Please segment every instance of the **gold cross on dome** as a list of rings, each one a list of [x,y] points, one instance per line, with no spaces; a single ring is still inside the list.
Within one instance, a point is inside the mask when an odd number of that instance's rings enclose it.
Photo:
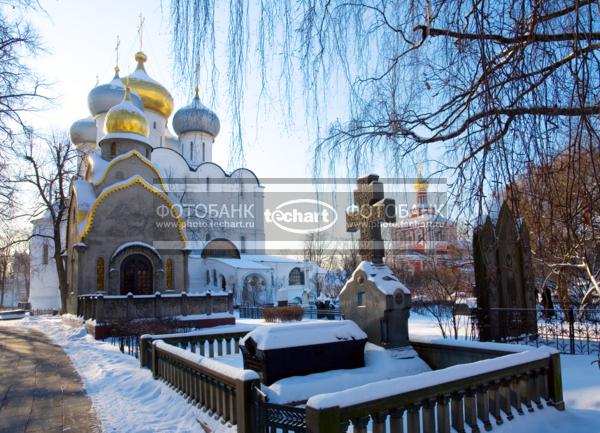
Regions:
[[[120,40],[119,35],[117,35],[116,40],[115,53],[116,57],[116,61],[115,66],[117,66],[118,68],[119,60],[119,54]]]
[[[384,222],[392,223],[396,221],[395,210],[395,200],[384,198],[383,185],[379,180],[379,176],[373,174],[357,179],[357,187],[354,191],[353,195],[354,199],[354,206],[346,213],[346,227],[348,232],[355,232],[360,230],[359,245],[359,253],[362,259],[379,264],[383,263],[384,251],[384,243],[381,234],[381,223]]]
[[[143,29],[144,27],[145,19],[142,13],[140,13],[139,16],[138,34],[139,42],[139,51],[142,51],[143,45]]]

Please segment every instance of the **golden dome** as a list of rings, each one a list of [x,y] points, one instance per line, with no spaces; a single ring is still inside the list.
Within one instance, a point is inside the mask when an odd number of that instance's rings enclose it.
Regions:
[[[125,89],[125,94],[122,102],[114,106],[108,111],[105,121],[105,129],[106,133],[131,133],[147,137],[149,133],[147,120],[143,112],[132,103],[129,86]]]
[[[414,188],[417,193],[423,192],[427,192],[429,184],[428,183],[426,179],[422,178],[420,174],[419,174],[414,184]]]
[[[122,81],[138,94],[141,98],[143,102],[145,111],[149,109],[158,112],[166,118],[170,116],[173,111],[174,102],[172,97],[165,87],[153,79],[146,73],[144,65],[147,59],[146,54],[140,51],[135,54],[135,59],[138,63],[135,71],[127,77],[121,79]]]

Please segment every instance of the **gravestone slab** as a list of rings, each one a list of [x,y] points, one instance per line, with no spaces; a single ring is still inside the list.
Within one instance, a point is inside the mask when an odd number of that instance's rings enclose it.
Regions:
[[[337,321],[298,322],[258,327],[243,338],[240,343],[240,348],[243,354],[244,368],[253,370],[259,373],[262,383],[268,386],[281,379],[333,370],[361,368],[365,366],[364,351],[367,339],[366,335],[356,324],[349,320]]]
[[[473,240],[473,248],[477,302],[478,308],[478,323],[481,341],[504,341],[508,339],[520,338],[526,335],[533,336],[537,334],[536,305],[531,253],[528,227],[524,221],[516,219],[507,204],[503,202],[496,222],[488,216],[484,223],[475,230]]]

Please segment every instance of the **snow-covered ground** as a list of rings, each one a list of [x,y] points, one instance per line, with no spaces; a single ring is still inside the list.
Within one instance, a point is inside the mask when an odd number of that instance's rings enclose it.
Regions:
[[[18,326],[31,327],[47,334],[53,342],[63,347],[82,379],[86,390],[91,399],[98,418],[102,425],[103,433],[180,433],[203,432],[199,421],[207,424],[214,433],[231,433],[237,431],[234,427],[222,424],[197,407],[187,403],[186,399],[163,383],[153,379],[150,370],[140,368],[138,360],[131,356],[122,354],[115,345],[94,340],[84,329],[63,325],[60,317],[38,316],[24,319],[20,321],[0,321],[0,326]]]
[[[561,355],[562,377],[566,409],[563,413],[549,407],[521,416],[516,415],[515,419],[500,426],[494,426],[493,431],[500,433],[568,433],[572,432],[583,433],[600,433],[600,370],[597,364],[592,364],[593,361],[598,360],[598,356],[574,355]],[[427,316],[411,312],[409,324],[409,332],[412,337],[440,337],[441,333],[433,319]],[[460,334],[464,336],[464,329],[461,329]]]
[[[161,382],[153,380],[149,370],[141,369],[136,358],[120,353],[118,349],[110,344],[96,341],[85,333],[84,329],[65,326],[58,317],[33,317],[18,321],[0,322],[0,326],[26,326],[45,332],[55,343],[63,347],[81,376],[101,423],[104,433],[123,432],[131,433],[170,432],[203,432],[199,422],[206,423],[214,432],[233,433],[235,428],[221,423],[203,411],[189,404],[183,397]],[[600,368],[590,363],[598,357],[581,355],[571,356],[561,356],[566,412],[559,412],[552,408],[545,408],[515,419],[500,426],[494,426],[493,431],[500,433],[524,432],[533,433],[563,433],[567,432],[596,433],[600,432]],[[430,318],[412,313],[409,327],[411,335],[422,337],[440,337],[439,329]],[[302,391],[302,378],[289,379],[295,393]],[[240,356],[220,358],[233,366],[239,366]],[[256,326],[265,323],[258,320],[239,320]],[[381,355],[373,351],[372,356]],[[375,366],[381,359],[373,361]],[[321,386],[329,387],[324,381]],[[324,393],[332,389],[322,389]]]

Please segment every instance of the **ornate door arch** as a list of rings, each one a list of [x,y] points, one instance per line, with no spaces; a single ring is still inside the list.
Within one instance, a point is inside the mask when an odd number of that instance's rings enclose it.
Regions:
[[[153,267],[151,262],[144,254],[131,254],[125,258],[121,264],[121,293],[124,294],[131,293],[135,295],[153,294]]]

